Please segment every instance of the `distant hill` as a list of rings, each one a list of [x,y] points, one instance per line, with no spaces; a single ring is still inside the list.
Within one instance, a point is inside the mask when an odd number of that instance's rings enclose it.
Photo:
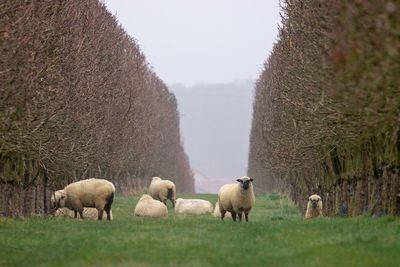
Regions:
[[[223,84],[201,84],[191,87],[186,87],[182,85],[170,85],[169,87],[175,94],[178,100],[178,107],[181,119],[180,123],[185,149],[189,156],[192,168],[199,171],[211,180],[216,179],[210,177],[218,177],[218,181],[233,181],[239,176],[245,175],[247,171],[247,165],[253,93],[254,82],[250,80],[246,80]],[[218,189],[220,182],[216,182],[214,186],[209,186],[205,191],[214,192]]]

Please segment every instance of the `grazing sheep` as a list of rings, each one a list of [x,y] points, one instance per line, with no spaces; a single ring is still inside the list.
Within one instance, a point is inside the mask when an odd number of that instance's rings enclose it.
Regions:
[[[186,199],[178,198],[176,201],[175,209],[175,213],[178,214],[199,215],[207,214],[211,214],[213,210],[213,206],[211,202],[205,200],[199,199]]]
[[[213,211],[213,216],[219,218],[221,217],[221,213],[219,207],[219,201],[217,201],[215,205],[214,212]],[[231,214],[230,212],[226,212],[224,218],[232,218]]]
[[[55,211],[54,216],[61,217],[70,218],[74,218],[75,216],[75,212],[67,208],[60,208]],[[84,218],[86,218],[94,220],[98,219],[98,212],[96,208],[84,208],[83,213]],[[112,220],[113,219],[112,212],[111,210],[110,212],[110,220]],[[103,219],[105,219],[107,218],[107,214],[105,213],[103,213]]]
[[[114,185],[109,181],[102,179],[96,179],[92,178],[92,179],[83,180],[69,184],[62,190],[55,191],[51,198],[51,202],[53,209],[63,208],[65,207],[74,211],[74,217],[77,218],[77,212],[83,220],[83,213],[84,207],[95,207],[98,212],[98,220],[102,220],[104,209],[107,215],[107,220],[111,220],[111,206],[113,202],[115,191]]]
[[[252,184],[253,179],[246,176],[244,176],[236,180],[240,183],[238,184],[227,184],[221,187],[218,193],[219,208],[221,213],[221,220],[223,220],[226,212],[230,212],[232,216],[233,221],[236,221],[236,215],[238,215],[240,222],[242,218],[242,213],[244,213],[246,221],[248,221],[248,215],[252,208],[255,202],[255,197]]]
[[[315,194],[312,194],[308,199],[307,209],[306,211],[305,218],[309,219],[312,218],[318,217],[322,217],[322,200],[320,196]]]
[[[135,208],[134,213],[135,216],[148,217],[154,218],[165,217],[168,215],[168,210],[166,205],[157,200],[154,200],[150,195],[144,194],[139,200]]]
[[[149,195],[153,198],[162,202],[166,205],[167,205],[167,199],[169,199],[172,203],[173,207],[175,207],[176,192],[176,188],[174,183],[169,180],[164,180],[159,177],[153,177],[151,183],[149,187]]]

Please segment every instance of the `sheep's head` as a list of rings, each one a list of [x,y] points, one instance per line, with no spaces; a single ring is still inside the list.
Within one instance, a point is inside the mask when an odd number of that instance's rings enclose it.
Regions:
[[[308,198],[308,202],[311,207],[315,209],[322,205],[322,198],[318,195],[314,194],[312,195]]]
[[[66,196],[66,192],[63,190],[59,190],[55,192],[54,192],[51,198],[51,203],[52,207],[54,210],[60,208],[65,207]]]
[[[253,178],[250,178],[246,176],[244,176],[240,178],[236,180],[236,181],[240,183],[240,185],[243,190],[247,190],[249,188],[250,184],[253,180]]]

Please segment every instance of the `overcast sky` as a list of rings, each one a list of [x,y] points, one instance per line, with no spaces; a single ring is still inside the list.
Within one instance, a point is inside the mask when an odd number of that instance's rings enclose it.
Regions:
[[[222,183],[231,182],[238,177],[246,174],[252,109],[253,85],[259,75],[276,39],[279,19],[279,0],[105,0],[106,5],[110,12],[115,15],[127,33],[136,39],[150,64],[158,75],[177,96],[179,110],[181,117],[181,131],[185,149],[189,156],[191,166],[195,173],[205,175],[206,183],[201,184],[201,179],[196,178],[196,191],[209,192],[216,192]]]
[[[110,12],[115,15],[126,31],[138,41],[148,61],[153,67],[158,76],[168,84],[180,83],[189,86],[199,83],[224,83],[239,80],[257,78],[277,36],[277,27],[279,20],[279,0],[273,0],[114,0],[105,0],[106,5]]]

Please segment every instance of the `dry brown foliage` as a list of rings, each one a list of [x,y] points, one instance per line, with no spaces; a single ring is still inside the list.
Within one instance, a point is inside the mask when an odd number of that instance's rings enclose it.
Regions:
[[[278,40],[256,85],[249,163],[249,175],[261,180],[258,186],[259,191],[281,191],[289,194],[304,209],[307,196],[316,193],[323,197],[325,213],[333,215],[355,215],[367,212],[374,214],[400,214],[399,176],[400,164],[400,68],[399,55],[400,4],[395,1],[327,1],[323,0],[313,1],[287,0],[283,2],[282,23]]]
[[[98,0],[75,1],[23,0],[7,0],[0,3],[0,48],[1,54],[0,71],[0,212],[4,215],[23,215],[47,210],[48,191],[72,181],[93,176],[111,179],[120,191],[140,190],[149,183],[149,178],[154,175],[160,176],[173,180],[180,191],[193,191],[193,180],[187,157],[181,146],[176,98],[152,70],[134,39],[126,34],[116,20]]]

